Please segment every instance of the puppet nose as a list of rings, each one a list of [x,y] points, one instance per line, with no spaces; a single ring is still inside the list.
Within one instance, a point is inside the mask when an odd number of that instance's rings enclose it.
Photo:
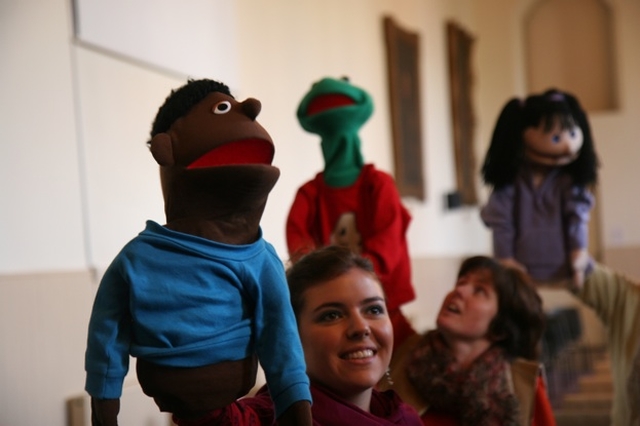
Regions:
[[[251,120],[255,120],[261,110],[261,103],[259,100],[252,98],[247,98],[242,104],[242,110]]]

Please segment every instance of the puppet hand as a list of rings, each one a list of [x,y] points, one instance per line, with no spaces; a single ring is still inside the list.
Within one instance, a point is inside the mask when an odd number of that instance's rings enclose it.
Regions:
[[[311,409],[308,401],[298,401],[291,405],[277,420],[277,424],[280,426],[311,426],[312,422]]]
[[[502,265],[509,268],[513,268],[519,270],[527,275],[527,271],[526,267],[515,259],[510,257],[511,258],[500,258],[498,259]]]
[[[362,250],[362,238],[357,228],[356,223],[355,214],[352,212],[348,212],[343,214],[339,219],[332,234],[330,236],[330,244],[346,247],[356,254],[361,254]]]
[[[120,407],[120,399],[103,399],[91,398],[91,420],[92,426],[117,426],[117,417]]]
[[[572,283],[572,290],[575,291],[579,290],[583,287],[585,278],[585,274],[590,260],[587,250],[583,249],[578,249],[571,252],[571,257],[573,272]]]

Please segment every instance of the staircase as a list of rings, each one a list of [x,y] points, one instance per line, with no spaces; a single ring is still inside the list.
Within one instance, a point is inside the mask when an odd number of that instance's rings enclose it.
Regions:
[[[558,426],[609,426],[613,394],[613,389],[609,355],[601,352],[592,355],[591,368],[589,372],[579,375],[573,388],[565,393],[559,398],[554,407],[554,413]]]

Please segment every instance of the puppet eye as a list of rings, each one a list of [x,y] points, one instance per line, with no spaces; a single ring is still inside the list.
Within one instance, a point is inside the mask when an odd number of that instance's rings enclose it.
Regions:
[[[560,141],[560,135],[554,135],[552,138],[552,142],[555,143],[561,142]]]
[[[216,114],[224,114],[228,113],[231,109],[231,103],[228,101],[222,101],[215,105],[213,109],[213,113]]]

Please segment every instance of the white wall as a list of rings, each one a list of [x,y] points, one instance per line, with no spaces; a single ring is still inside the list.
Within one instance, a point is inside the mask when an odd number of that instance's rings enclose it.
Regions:
[[[238,87],[238,68],[237,63],[235,2],[224,0],[190,0],[186,2],[179,0],[111,0],[107,2],[98,0],[74,0],[75,30],[77,37],[85,43],[111,51],[169,73],[199,78],[209,76],[214,73],[232,88]]]
[[[155,164],[143,147],[152,118],[169,90],[182,84],[188,74],[185,70],[162,72],[170,68],[166,61],[148,69],[140,65],[153,61],[145,56],[138,62],[126,61],[133,48],[117,50],[129,23],[118,29],[117,40],[96,50],[86,43],[97,44],[102,40],[80,21],[81,34],[87,34],[80,45],[71,44],[70,8],[66,2],[51,0],[44,2],[56,12],[39,14],[27,3],[13,0],[10,12],[2,17],[10,31],[3,46],[4,55],[33,56],[32,63],[11,60],[9,69],[3,68],[3,80],[22,112],[28,110],[36,93],[42,103],[57,106],[32,126],[33,117],[24,113],[4,114],[7,139],[14,143],[3,144],[6,180],[21,183],[1,188],[9,209],[3,209],[2,232],[7,234],[0,262],[0,272],[13,273],[94,267],[101,271],[125,242],[141,229],[145,218],[162,219]],[[414,217],[410,232],[410,248],[416,256],[448,255],[486,250],[489,242],[474,209],[444,212],[444,194],[454,189],[455,179],[450,133],[443,19],[459,12],[467,2],[371,1],[350,2],[348,7],[338,0],[309,3],[282,0],[279,4],[237,1],[237,32],[229,37],[230,42],[238,41],[233,56],[224,51],[213,61],[193,64],[195,75],[221,62],[219,72],[211,71],[213,79],[239,67],[237,98],[257,97],[265,104],[259,119],[272,134],[277,145],[276,162],[283,174],[272,194],[263,221],[264,233],[285,258],[284,221],[296,188],[322,168],[318,136],[305,133],[295,119],[296,105],[313,82],[322,77],[347,75],[373,95],[376,111],[361,132],[365,159],[392,173],[393,156],[388,108],[382,16],[388,12],[403,26],[420,34],[423,101],[424,156],[427,202],[406,201]],[[207,59],[215,47],[205,43],[182,50],[202,51]],[[30,50],[11,40],[34,38]],[[63,171],[65,180],[48,172],[54,167]],[[102,10],[102,21],[119,22]],[[32,88],[29,73],[37,74],[37,86]],[[129,35],[138,44],[146,33]],[[184,36],[185,45],[194,45],[191,34]],[[61,131],[48,133],[53,120]],[[105,54],[103,47],[114,50],[117,56]],[[48,215],[42,215],[40,206],[46,206]],[[54,76],[42,70],[59,70]],[[173,46],[168,46],[166,55],[171,56]]]
[[[1,0],[0,5],[0,125],[4,142],[0,145],[0,302],[0,425],[64,425],[64,398],[83,390],[83,356],[87,317],[97,282],[91,270],[102,271],[125,242],[141,230],[146,218],[162,221],[163,213],[156,166],[144,146],[154,113],[171,89],[183,84],[188,70],[163,71],[164,66],[149,67],[73,42],[69,0]],[[272,193],[262,222],[266,237],[285,259],[284,220],[296,189],[323,167],[317,136],[305,133],[294,118],[297,104],[313,82],[321,77],[346,75],[373,95],[376,111],[361,132],[365,159],[392,172],[392,147],[387,95],[382,15],[391,14],[399,24],[420,34],[423,141],[427,201],[406,200],[413,216],[409,237],[420,299],[406,308],[421,328],[429,326],[442,295],[453,282],[448,277],[460,256],[489,250],[488,233],[479,222],[477,207],[445,212],[443,196],[455,187],[444,22],[454,18],[477,37],[475,54],[478,160],[483,156],[497,114],[508,97],[525,94],[518,21],[529,0],[437,0],[326,0],[322,2],[235,0],[234,48],[229,60],[238,67],[236,97],[257,97],[264,105],[259,119],[272,135],[276,144],[276,163],[283,175]],[[604,240],[606,248],[640,247],[640,229],[633,214],[640,206],[632,186],[640,177],[634,160],[640,157],[635,137],[640,133],[640,62],[635,43],[640,37],[640,3],[630,0],[611,0],[615,8],[621,110],[590,116],[602,163],[601,198]],[[187,46],[197,52],[203,46]]]
[[[0,426],[66,425],[65,399],[82,391],[84,378],[84,354],[86,330],[95,288],[87,271],[66,273],[0,276]]]
[[[3,141],[0,145],[0,198],[2,205],[0,212],[0,273],[81,269],[87,267],[84,253],[83,212],[80,194],[81,187],[78,166],[78,152],[74,96],[74,78],[70,58],[73,50],[69,42],[70,15],[66,0],[3,0],[0,4],[0,126]]]
[[[360,132],[365,160],[393,173],[393,159],[382,16],[388,13],[403,27],[419,34],[422,101],[423,150],[427,199],[425,203],[409,199],[405,201],[413,216],[409,234],[410,251],[415,256],[447,256],[488,250],[489,244],[486,232],[480,224],[476,208],[447,212],[444,208],[444,195],[456,188],[451,139],[444,19],[457,16],[467,19],[462,12],[469,10],[468,1],[351,1],[330,0],[322,2],[280,1],[287,7],[275,8],[269,3],[239,2],[239,26],[246,28],[266,28],[258,42],[250,31],[241,32],[239,44],[246,47],[240,56],[242,77],[242,95],[259,97],[264,103],[261,119],[276,141],[276,162],[284,174],[272,193],[265,215],[265,231],[278,250],[286,255],[284,237],[285,210],[291,204],[296,189],[323,168],[318,136],[303,132],[295,117],[297,104],[313,82],[325,76],[349,76],[352,82],[368,90],[374,100],[375,112]]]
[[[393,155],[387,90],[382,15],[389,14],[406,28],[420,34],[423,142],[427,201],[405,200],[414,218],[409,231],[410,251],[414,257],[458,256],[490,250],[489,236],[473,206],[446,212],[443,196],[455,188],[444,20],[455,19],[477,37],[474,54],[476,75],[474,98],[477,106],[477,160],[481,163],[496,116],[508,97],[525,94],[519,20],[533,0],[488,0],[492,8],[467,0],[448,1],[378,0],[308,2],[280,0],[277,5],[237,0],[234,7],[223,9],[225,21],[237,22],[228,42],[237,46],[229,50],[207,43],[182,50],[203,51],[205,59],[192,65],[196,74],[221,64],[211,72],[213,78],[238,68],[236,96],[256,96],[264,105],[260,120],[273,136],[277,146],[275,163],[283,174],[272,193],[262,222],[265,234],[285,259],[284,220],[296,189],[323,167],[318,136],[303,132],[295,117],[296,105],[312,83],[323,76],[347,76],[370,92],[375,102],[375,113],[361,131],[365,159],[392,173]],[[2,67],[3,107],[2,125],[7,143],[2,145],[2,176],[4,184],[0,191],[5,207],[0,213],[1,250],[0,273],[12,273],[106,267],[121,245],[141,229],[146,218],[162,221],[161,200],[155,165],[144,146],[153,116],[169,90],[183,84],[188,71],[161,72],[170,66],[166,62],[153,69],[71,42],[70,5],[60,0],[40,1],[37,8],[29,1],[4,0],[2,52],[8,66]],[[640,200],[623,190],[634,165],[640,147],[633,140],[638,131],[638,85],[634,79],[640,67],[638,56],[630,53],[640,30],[633,24],[639,8],[636,1],[612,0],[615,7],[621,111],[589,114],[603,166],[600,190],[604,247],[640,246],[640,229],[627,212],[637,210]],[[29,114],[36,100],[48,107],[48,114]],[[164,16],[173,2],[166,0],[160,9]],[[148,40],[134,32],[130,37],[138,42]],[[201,8],[211,15],[210,4],[200,2]],[[185,44],[194,44],[191,33],[184,37]],[[208,57],[219,52],[214,62]],[[175,47],[167,47],[169,57]]]
[[[640,245],[640,227],[633,212],[640,210],[640,201],[633,189],[639,173],[634,160],[640,156],[640,145],[636,142],[640,129],[640,77],[640,57],[633,48],[640,37],[640,2],[627,0],[600,0],[612,7],[616,43],[614,47],[616,62],[613,67],[617,70],[617,93],[620,108],[616,111],[588,113],[596,148],[601,162],[598,197],[601,216],[601,228],[604,252],[626,248],[637,249]],[[483,155],[488,145],[491,132],[500,110],[511,96],[526,96],[526,81],[524,72],[523,35],[517,24],[536,0],[488,0],[474,3],[475,27],[472,31],[479,35],[477,62],[477,80],[478,148]]]

